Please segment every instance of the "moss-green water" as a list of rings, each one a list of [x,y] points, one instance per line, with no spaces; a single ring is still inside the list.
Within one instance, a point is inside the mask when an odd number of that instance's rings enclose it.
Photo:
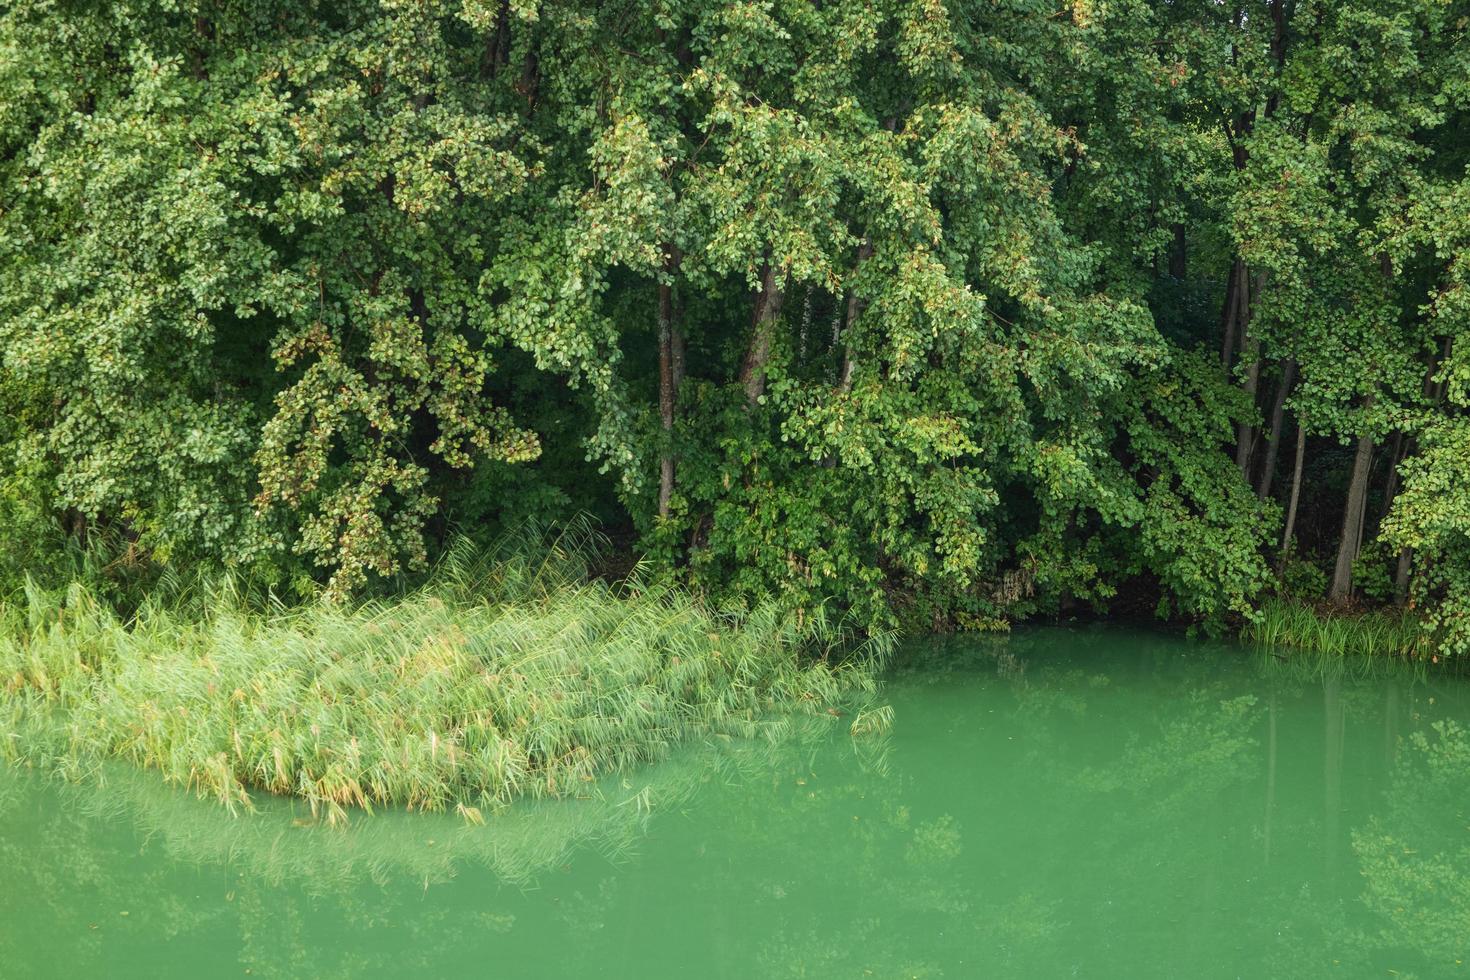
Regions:
[[[1462,682],[1390,667],[1345,675],[1250,650],[1121,631],[1026,630],[1009,637],[913,644],[881,693],[894,712],[890,733],[852,737],[852,717],[809,721],[774,741],[702,740],[678,750],[662,763],[589,786],[588,799],[517,803],[476,827],[450,814],[383,812],[336,830],[311,823],[306,805],[274,801],[238,818],[128,767],[105,767],[106,787],[55,785],[20,772],[0,773],[0,976],[11,977],[852,977],[1168,977],[1463,976],[1470,939],[1470,688]]]

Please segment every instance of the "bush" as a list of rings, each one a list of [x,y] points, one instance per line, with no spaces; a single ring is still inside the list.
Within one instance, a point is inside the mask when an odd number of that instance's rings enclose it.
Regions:
[[[1328,577],[1326,573],[1309,560],[1299,558],[1292,556],[1287,559],[1282,568],[1278,585],[1278,593],[1286,598],[1310,603],[1318,600],[1326,593],[1328,586]]]

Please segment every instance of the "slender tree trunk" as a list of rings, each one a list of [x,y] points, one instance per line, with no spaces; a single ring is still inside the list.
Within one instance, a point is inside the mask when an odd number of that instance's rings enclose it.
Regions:
[[[515,87],[525,100],[528,111],[534,111],[537,105],[541,78],[540,72],[539,59],[536,49],[533,47],[525,53],[520,80]]]
[[[841,342],[844,319],[845,302],[834,302],[834,310],[831,323],[831,334],[829,350],[830,355],[829,368],[829,380],[834,386],[840,382],[842,368],[845,363],[845,357],[838,356]]]
[[[1411,436],[1406,436],[1401,430],[1395,433],[1391,464],[1380,520],[1380,525],[1388,516],[1398,492],[1400,479],[1399,468],[1404,459],[1415,454],[1417,450],[1417,440]],[[1444,339],[1438,360],[1433,355],[1422,382],[1421,393],[1426,402],[1435,406],[1443,399],[1444,383],[1435,381],[1435,375],[1451,354],[1451,338]],[[1394,581],[1394,603],[1402,607],[1407,601],[1413,561],[1413,549],[1406,546],[1400,549],[1397,558]]]
[[[1446,377],[1434,385],[1433,400],[1437,403],[1443,401],[1446,391],[1448,380]],[[1452,351],[1453,337],[1446,337],[1443,342],[1441,356],[1438,363],[1442,365],[1447,363]]]
[[[510,19],[509,0],[502,0],[497,14],[495,30],[487,36],[485,50],[482,60],[482,71],[487,77],[494,78],[509,61],[510,49]]]
[[[1256,426],[1245,420],[1238,422],[1237,433],[1236,464],[1242,476],[1249,486],[1250,472],[1250,465],[1258,432]],[[1253,411],[1259,382],[1260,361],[1256,353],[1258,349],[1257,343],[1252,341],[1249,346],[1249,352],[1244,355],[1251,358],[1242,390],[1249,396]]]
[[[1399,477],[1399,467],[1404,458],[1415,451],[1414,438],[1404,438],[1402,431],[1397,431],[1394,437],[1394,443],[1390,458],[1390,471],[1385,492],[1385,497],[1379,520],[1380,526],[1387,519],[1398,491]],[[1400,549],[1397,558],[1394,582],[1394,604],[1401,606],[1406,602],[1412,562],[1412,549],[1406,546]],[[1426,397],[1431,399],[1435,386],[1432,380],[1436,368],[1431,363],[1424,380],[1423,389]]]
[[[90,523],[86,514],[82,511],[75,508],[68,507],[63,514],[62,520],[66,530],[83,548],[87,545],[89,537]]]
[[[1381,508],[1379,520],[1380,524],[1388,516],[1398,489],[1399,476],[1398,471],[1400,465],[1407,454],[1413,451],[1412,439],[1405,439],[1402,429],[1394,432],[1389,451],[1389,470],[1386,481],[1383,504]]]
[[[672,445],[675,414],[676,391],[674,361],[673,287],[671,283],[661,281],[658,286],[659,393],[659,406],[663,440],[658,501],[658,516],[664,518],[668,517],[675,478],[675,464]]]
[[[1258,486],[1258,499],[1265,500],[1269,496],[1279,456],[1279,446],[1284,420],[1284,405],[1295,379],[1297,364],[1295,358],[1286,358],[1282,365],[1282,376],[1273,403],[1271,415],[1269,440],[1266,457]]]
[[[1173,242],[1169,258],[1169,273],[1172,278],[1181,281],[1187,277],[1187,250],[1186,229],[1184,223],[1176,222],[1173,226]]]
[[[1394,601],[1396,606],[1404,606],[1407,600],[1412,567],[1413,549],[1406,546],[1401,548],[1398,555],[1394,583]]]
[[[214,39],[214,29],[212,23],[206,18],[202,16],[196,16],[194,23],[195,34],[198,42],[191,55],[193,75],[196,80],[206,80],[208,74],[204,65],[207,56],[205,50],[206,44]]]
[[[1230,274],[1224,311],[1222,318],[1222,337],[1221,358],[1222,368],[1227,372],[1231,369],[1240,301],[1240,285],[1242,281],[1242,261],[1237,258],[1233,262]]]
[[[1307,433],[1303,421],[1298,417],[1298,429],[1294,460],[1292,483],[1282,543],[1280,558],[1278,562],[1278,571],[1283,568],[1292,545],[1300,496]]]
[[[855,363],[852,354],[852,347],[850,341],[844,344],[843,362],[839,384],[839,389],[843,395],[851,393]],[[851,331],[856,320],[861,313],[864,304],[855,292],[849,291],[843,336],[845,341],[849,340]],[[858,248],[856,270],[872,256],[873,248],[870,240],[865,238]]]
[[[768,261],[763,268],[761,289],[756,297],[753,310],[753,324],[750,344],[741,367],[739,379],[744,389],[748,405],[754,406],[765,392],[766,375],[776,323],[779,319],[784,297],[776,267]]]
[[[1353,579],[1353,564],[1360,550],[1363,521],[1374,445],[1372,436],[1366,433],[1359,437],[1352,470],[1332,582],[1328,597],[1334,604],[1345,605],[1351,597]]]
[[[1259,355],[1259,341],[1250,335],[1250,323],[1264,280],[1259,274],[1253,287],[1249,282],[1242,267],[1242,302],[1240,308],[1240,335],[1242,356],[1249,359],[1243,389],[1250,399],[1253,411],[1258,389],[1261,363]],[[1237,438],[1236,463],[1243,477],[1249,482],[1250,463],[1257,434],[1256,426],[1243,419],[1238,425]]]
[[[1388,517],[1399,488],[1400,475],[1399,468],[1404,459],[1416,452],[1416,439],[1400,429],[1394,432],[1389,455],[1390,463],[1379,520],[1380,524]],[[1421,396],[1427,404],[1436,403],[1437,386],[1434,380],[1438,363],[1432,353],[1421,384]]]
[[[833,341],[834,347],[841,341],[844,346],[837,381],[837,391],[844,396],[850,394],[854,383],[855,365],[850,339],[851,331],[864,305],[854,290],[848,289],[844,312],[834,319],[833,330]],[[865,237],[858,249],[854,271],[860,269],[873,253],[872,241]],[[835,468],[837,461],[836,453],[829,450],[820,463],[823,468]]]
[[[801,321],[798,338],[797,365],[805,365],[808,351],[810,330],[812,318],[813,291],[808,288],[803,299]]]

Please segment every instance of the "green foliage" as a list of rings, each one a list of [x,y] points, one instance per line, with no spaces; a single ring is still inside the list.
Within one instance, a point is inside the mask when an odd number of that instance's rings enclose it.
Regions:
[[[35,409],[35,399],[0,372],[0,530],[0,596],[12,594],[22,586],[28,570],[56,566],[67,545],[57,516],[47,511],[48,475],[39,462],[22,458],[18,450],[18,443]]]
[[[1125,441],[1126,475],[1082,499],[1112,502],[1095,505],[1106,520],[1115,506],[1117,531],[1109,536],[1115,564],[1128,575],[1146,570],[1159,578],[1165,590],[1161,605],[1166,612],[1171,600],[1186,617],[1218,624],[1226,614],[1248,615],[1252,598],[1263,589],[1270,576],[1261,550],[1274,523],[1272,511],[1252,498],[1248,487],[1239,482],[1229,459],[1214,448],[1229,437],[1234,421],[1248,410],[1203,356],[1177,351],[1168,369],[1154,372],[1132,387],[1115,417],[1125,421],[1119,434]]]
[[[1424,454],[1405,463],[1405,490],[1400,496],[1389,532],[1396,543],[1416,549],[1421,554],[1414,598],[1443,651],[1457,655],[1470,651],[1470,497],[1464,493],[1464,475],[1470,462],[1470,429],[1463,420],[1447,420],[1431,426],[1424,434]]]
[[[1380,545],[1363,551],[1354,563],[1354,580],[1361,595],[1371,601],[1378,603],[1388,603],[1394,598],[1393,563],[1394,556],[1390,554],[1388,549]]]
[[[1328,586],[1328,576],[1322,569],[1310,561],[1289,556],[1282,566],[1277,590],[1283,598],[1293,603],[1310,603],[1325,593]]]
[[[1033,4],[919,0],[597,2],[448,0],[77,5],[18,0],[0,12],[0,427],[4,576],[48,563],[60,536],[99,529],[159,565],[204,564],[343,600],[424,572],[458,531],[484,542],[522,521],[593,513],[665,573],[725,601],[807,614],[836,602],[869,626],[995,623],[1073,604],[1145,607],[1212,627],[1248,614],[1270,581],[1295,429],[1314,440],[1296,537],[1304,560],[1359,555],[1358,538],[1415,548],[1416,599],[1449,651],[1470,645],[1463,470],[1468,261],[1465,120],[1470,109],[1465,3],[1392,0]],[[1322,447],[1366,437],[1397,448],[1403,481],[1363,472]],[[1393,518],[1342,521],[1343,489],[1373,479],[1371,511]],[[1360,594],[1389,597],[1377,564]]]

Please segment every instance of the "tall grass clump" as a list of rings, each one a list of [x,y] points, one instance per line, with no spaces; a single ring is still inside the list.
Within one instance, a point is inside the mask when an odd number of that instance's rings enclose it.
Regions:
[[[478,560],[457,549],[417,590],[352,606],[317,602],[291,607],[246,594],[228,578],[210,583],[163,582],[127,616],[80,583],[53,592],[29,587],[21,599],[0,604],[0,755],[80,776],[108,756],[128,759],[233,807],[250,806],[252,791],[296,795],[334,822],[351,806],[397,805],[422,809],[457,809],[470,820],[516,797],[566,796],[602,775],[657,758],[681,740],[708,733],[755,734],[772,718],[791,709],[821,710],[870,687],[887,638],[871,638],[860,644],[820,611],[795,617],[764,605],[738,614],[717,611],[678,588],[632,579],[616,584],[590,578],[592,542],[585,535],[499,548]]]
[[[1266,646],[1296,648],[1335,657],[1419,657],[1426,648],[1422,624],[1409,612],[1382,610],[1354,613],[1320,609],[1311,605],[1273,597],[1264,603],[1255,621],[1247,625],[1244,632],[1247,639]]]

